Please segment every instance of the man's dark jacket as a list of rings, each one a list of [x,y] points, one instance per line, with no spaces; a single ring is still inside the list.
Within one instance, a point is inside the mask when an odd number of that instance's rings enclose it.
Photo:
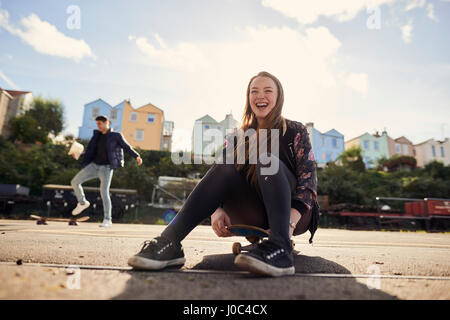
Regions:
[[[134,158],[140,157],[139,155],[126,141],[121,133],[117,132],[113,132],[111,127],[106,134],[106,144],[107,154],[111,169],[115,169],[124,166],[124,162],[123,149]],[[94,130],[94,134],[89,142],[85,152],[83,155],[82,165],[85,166],[92,162],[95,157],[98,139],[102,133],[98,130]]]

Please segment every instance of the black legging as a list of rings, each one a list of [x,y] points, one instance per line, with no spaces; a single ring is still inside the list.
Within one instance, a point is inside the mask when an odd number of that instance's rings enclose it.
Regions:
[[[230,218],[232,224],[245,224],[257,226],[266,229],[270,228],[270,240],[289,250],[291,246],[289,235],[289,226],[291,202],[291,195],[295,190],[296,178],[283,162],[272,155],[271,161],[278,161],[280,167],[275,175],[261,175],[261,168],[270,165],[262,165],[259,161],[256,165],[256,171],[263,201],[250,185],[241,172],[237,170],[233,164],[214,164],[193,190],[176,216],[161,235],[177,242],[181,242],[192,230],[206,218],[212,215],[222,203],[224,210]],[[306,217],[302,217],[301,222],[304,226],[297,226],[296,234],[304,233],[308,228],[311,215],[309,211]]]

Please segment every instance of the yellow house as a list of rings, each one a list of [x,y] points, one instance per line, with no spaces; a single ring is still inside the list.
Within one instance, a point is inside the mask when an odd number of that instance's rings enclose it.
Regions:
[[[164,121],[164,111],[149,103],[136,109],[131,106],[130,102],[126,100],[124,104],[122,123],[122,134],[131,146],[140,148],[146,150],[161,150],[162,142],[162,137]]]

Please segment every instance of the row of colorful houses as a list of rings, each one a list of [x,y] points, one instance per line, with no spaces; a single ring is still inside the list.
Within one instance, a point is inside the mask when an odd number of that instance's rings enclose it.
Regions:
[[[166,121],[164,118],[164,111],[150,103],[137,108],[132,107],[130,100],[124,100],[117,105],[113,106],[101,99],[97,99],[84,105],[82,125],[79,128],[78,138],[83,139],[91,139],[93,131],[97,128],[95,118],[100,115],[106,115],[110,120],[112,129],[117,132],[121,132],[127,141],[134,147],[138,147],[144,150],[159,150],[170,151],[172,148],[172,138],[174,126],[173,121]]]
[[[380,133],[371,134],[367,132],[359,136],[346,141],[343,134],[334,129],[324,132],[317,130],[312,122],[307,122],[306,126],[309,134],[315,158],[319,167],[325,166],[329,162],[336,161],[345,150],[356,147],[361,148],[363,161],[368,168],[375,167],[379,159],[384,158],[388,159],[395,155],[415,157],[418,166],[422,167],[432,161],[439,161],[446,165],[450,165],[450,141],[448,137],[442,141],[431,139],[415,144],[404,136],[394,139],[389,136],[385,130]],[[130,100],[124,100],[114,106],[101,99],[84,104],[82,124],[79,128],[78,137],[82,139],[90,139],[96,127],[95,118],[99,115],[107,115],[110,119],[113,130],[122,133],[128,142],[134,147],[138,147],[145,150],[172,150],[172,138],[174,127],[174,122],[165,120],[163,110],[150,103],[137,108],[132,107]],[[229,112],[222,121],[217,121],[209,115],[196,119],[194,123],[191,140],[191,150],[194,155],[210,155],[222,145],[223,141],[213,138],[216,134],[224,137],[228,130],[239,127],[240,123]],[[28,91],[7,90],[0,88],[0,134],[6,138],[10,135],[6,124],[10,118],[20,115],[31,107],[33,98],[32,93]]]
[[[415,157],[418,166],[423,167],[428,163],[436,160],[442,162],[446,165],[450,165],[450,142],[448,138],[443,141],[431,139],[414,145],[405,135],[395,139],[391,138],[385,130],[380,133],[371,134],[367,132],[359,136],[346,141],[343,134],[334,129],[323,132],[317,130],[312,122],[307,122],[306,126],[309,134],[315,158],[319,167],[323,167],[329,162],[336,161],[344,151],[354,147],[359,147],[362,151],[362,158],[367,168],[372,168],[376,166],[379,159],[384,158],[388,159],[395,155]],[[79,130],[79,138],[88,139],[92,136],[92,131],[96,128],[95,117],[101,114],[109,116],[112,126],[115,131],[121,132],[133,147],[138,147],[145,150],[172,150],[172,137],[174,126],[174,122],[165,120],[163,110],[150,103],[135,109],[127,99],[114,106],[100,99],[88,103],[84,106],[83,123]],[[224,137],[228,130],[239,127],[239,123],[230,112],[221,122],[207,114],[195,120],[191,140],[191,150],[194,155],[210,156],[223,144],[223,140],[213,138],[218,135]]]
[[[434,139],[429,139],[423,142],[414,145],[410,140],[403,136],[394,139],[389,136],[385,130],[380,134],[377,132],[374,134],[365,133],[359,136],[345,142],[345,150],[355,147],[361,148],[363,160],[366,166],[370,168],[376,166],[378,160],[382,158],[390,158],[395,155],[400,156],[407,156],[414,157],[417,162],[417,166],[422,167],[428,163],[434,161],[439,161],[446,165],[450,165],[450,143],[449,138],[445,138],[442,142]]]

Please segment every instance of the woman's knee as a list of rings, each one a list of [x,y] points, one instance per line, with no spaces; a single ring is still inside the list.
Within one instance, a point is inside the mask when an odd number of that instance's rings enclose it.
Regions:
[[[216,163],[211,169],[212,173],[216,176],[218,176],[226,178],[230,178],[237,174],[238,172],[234,165],[235,164],[218,164]]]
[[[261,180],[264,179],[264,181],[273,180],[269,178],[274,176],[277,181],[287,181],[292,192],[295,188],[296,184],[296,177],[286,165],[276,156],[270,153],[265,159],[259,160],[255,168],[255,173],[258,177],[259,181],[263,181]]]

